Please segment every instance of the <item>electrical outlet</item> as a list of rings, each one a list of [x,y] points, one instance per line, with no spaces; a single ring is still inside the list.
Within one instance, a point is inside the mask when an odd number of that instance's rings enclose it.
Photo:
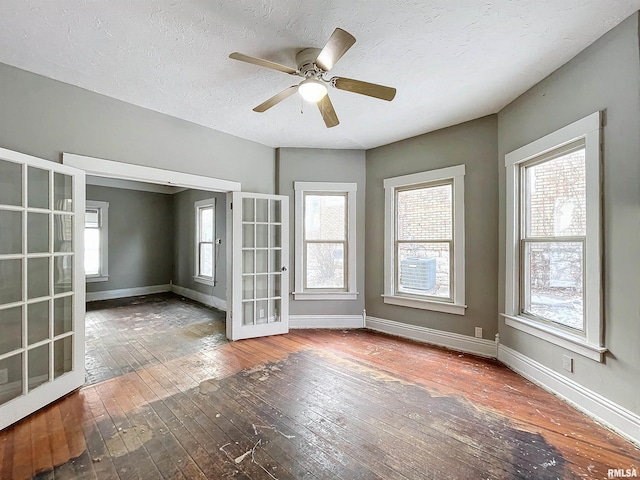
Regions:
[[[4,368],[6,369],[0,369],[0,384],[4,384],[8,383],[8,369]]]
[[[484,330],[480,327],[475,327],[475,337],[478,338],[482,338],[483,336],[482,330]]]
[[[264,310],[265,309],[260,309],[259,312],[259,318],[264,318],[265,315]]]
[[[563,368],[567,371],[573,373],[573,358],[566,355],[563,355]]]

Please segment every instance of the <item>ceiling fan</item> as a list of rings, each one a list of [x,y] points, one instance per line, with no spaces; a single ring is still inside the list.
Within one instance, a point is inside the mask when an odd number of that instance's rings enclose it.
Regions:
[[[296,55],[297,69],[262,59],[253,57],[236,52],[230,54],[229,58],[280,71],[292,75],[299,76],[305,78],[297,85],[293,85],[275,95],[253,109],[257,112],[264,112],[297,92],[306,100],[317,104],[326,126],[330,128],[340,124],[328,94],[327,85],[343,90],[389,101],[395,97],[396,89],[380,85],[342,77],[334,77],[327,79],[325,76],[356,41],[354,37],[343,29],[336,28],[322,49],[314,48],[303,49]]]

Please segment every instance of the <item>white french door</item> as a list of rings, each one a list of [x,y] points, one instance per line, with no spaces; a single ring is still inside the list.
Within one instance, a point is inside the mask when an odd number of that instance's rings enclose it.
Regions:
[[[288,306],[289,274],[287,266],[289,257],[289,200],[287,196],[234,192],[231,194],[232,246],[232,263],[231,314],[227,321],[227,338],[235,340],[287,333],[289,329]]]
[[[85,174],[78,169],[0,148],[0,430],[81,386],[84,382],[84,320],[85,304],[83,258],[83,241],[85,194]]]

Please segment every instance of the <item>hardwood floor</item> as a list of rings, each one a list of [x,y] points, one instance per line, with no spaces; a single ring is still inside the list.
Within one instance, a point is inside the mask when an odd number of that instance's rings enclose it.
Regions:
[[[336,478],[341,479],[536,479],[607,478],[608,468],[640,468],[640,450],[498,363],[368,331],[297,330],[282,336],[228,343],[220,336],[224,329],[218,313],[195,304],[166,296],[137,305],[138,317],[127,306],[89,311],[87,330],[92,336],[94,371],[88,372],[89,385],[0,433],[0,479],[44,478],[185,479],[223,478],[260,479]],[[130,320],[113,321],[112,314]],[[154,328],[137,328],[152,321]]]

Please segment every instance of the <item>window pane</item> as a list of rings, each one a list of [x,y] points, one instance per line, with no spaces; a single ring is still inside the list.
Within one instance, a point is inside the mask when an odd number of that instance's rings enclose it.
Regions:
[[[402,191],[397,192],[397,240],[450,240],[452,236],[452,184],[447,184]]]
[[[0,204],[19,206],[22,205],[22,164],[10,162],[4,160],[0,160]]]
[[[398,292],[419,295],[425,295],[446,298],[451,298],[450,279],[450,243],[399,243],[398,248]]]
[[[0,360],[0,370],[6,370],[7,372],[8,383],[3,385],[3,387],[0,391],[0,404],[6,403],[10,400],[19,396],[22,394],[23,384],[22,354],[18,354],[2,360]]]
[[[22,347],[22,307],[18,306],[12,308],[0,310],[0,332],[3,332],[0,336],[0,355]]]
[[[575,329],[583,330],[583,244],[579,242],[528,242],[525,247],[524,278],[524,313],[532,314]]]
[[[84,233],[85,237],[85,257],[84,261],[85,275],[100,275],[100,230],[93,228],[86,228]]]
[[[306,288],[345,288],[344,273],[344,243],[313,243],[306,245]]]
[[[200,241],[205,242],[213,242],[213,209],[209,207],[207,208],[200,208]]]
[[[49,214],[34,213],[30,212],[27,215],[27,253],[38,253],[49,252]]]
[[[346,195],[305,195],[305,210],[304,214],[305,222],[305,240],[346,240]]]
[[[23,232],[22,223],[22,212],[16,211],[10,211],[0,210],[0,225],[3,225],[0,229],[0,255],[5,254],[13,254],[22,253],[22,236]]]
[[[581,236],[586,234],[586,179],[585,150],[581,149],[548,161],[525,168],[525,203],[527,207],[526,236]]]
[[[200,275],[207,277],[213,277],[213,243],[201,243],[200,246]]]
[[[33,167],[28,167],[28,207],[42,208],[46,209],[49,208],[49,171]]]

